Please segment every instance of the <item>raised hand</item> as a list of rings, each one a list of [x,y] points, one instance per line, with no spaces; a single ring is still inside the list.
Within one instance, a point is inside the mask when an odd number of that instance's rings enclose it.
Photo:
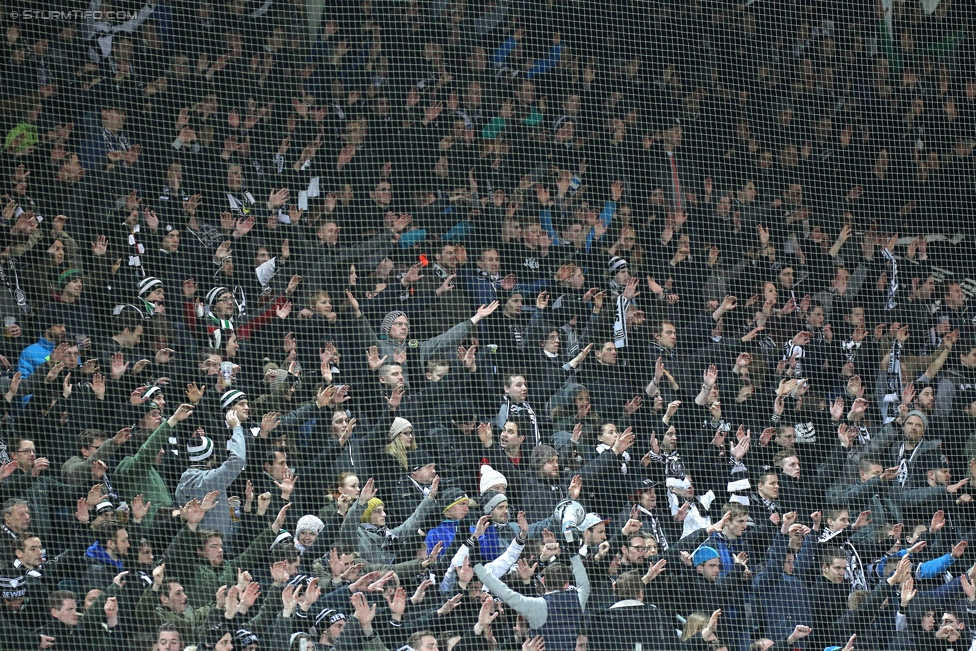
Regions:
[[[142,521],[146,516],[151,505],[151,501],[144,501],[143,495],[139,493],[133,500],[131,506],[131,514],[133,521],[137,523]]]
[[[367,504],[369,500],[376,496],[378,490],[375,485],[373,478],[369,478],[364,486],[360,489],[360,495],[358,499],[358,503],[363,506]]]
[[[703,372],[703,388],[707,387],[709,389],[713,388],[718,378],[718,370],[715,365],[711,365]]]
[[[371,371],[376,371],[383,366],[388,356],[379,357],[378,352],[378,346],[371,346],[367,352],[367,362]]]
[[[283,526],[288,509],[292,506],[291,501],[283,505],[275,519],[271,525],[272,532],[277,535]]]
[[[487,305],[483,305],[479,307],[475,315],[471,317],[471,321],[476,324],[493,313],[499,306],[499,301],[494,301]]]
[[[396,410],[399,406],[405,394],[404,390],[400,387],[397,387],[392,390],[390,398],[384,396],[384,400],[388,403],[390,410]]]
[[[286,500],[290,499],[290,496],[294,489],[297,479],[293,470],[289,469],[284,474],[281,482],[274,482],[281,492],[282,499]]]
[[[667,563],[667,559],[662,559],[649,567],[642,580],[645,585],[651,582],[665,570]]]

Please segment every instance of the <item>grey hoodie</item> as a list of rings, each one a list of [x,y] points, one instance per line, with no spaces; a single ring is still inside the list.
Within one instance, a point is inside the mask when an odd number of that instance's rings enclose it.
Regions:
[[[192,499],[203,500],[207,493],[218,490],[218,507],[208,511],[200,525],[202,529],[219,531],[226,537],[230,536],[233,526],[227,506],[229,500],[226,490],[237,478],[245,467],[246,455],[246,447],[244,429],[238,424],[228,444],[229,458],[218,467],[211,469],[189,468],[183,473],[175,493],[176,499],[180,504]]]

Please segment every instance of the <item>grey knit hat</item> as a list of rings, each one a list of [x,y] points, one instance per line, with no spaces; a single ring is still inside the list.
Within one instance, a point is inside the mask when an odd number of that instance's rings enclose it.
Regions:
[[[921,411],[916,409],[909,412],[906,418],[913,416],[917,416],[922,422],[923,430],[927,431],[929,428],[929,421],[928,417],[925,413]]]

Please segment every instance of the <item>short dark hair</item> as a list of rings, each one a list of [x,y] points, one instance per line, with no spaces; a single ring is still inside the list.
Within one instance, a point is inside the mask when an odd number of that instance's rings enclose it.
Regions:
[[[103,547],[107,545],[109,541],[115,541],[120,530],[124,530],[124,527],[117,523],[110,522],[106,522],[99,525],[95,530],[96,536]]]
[[[572,570],[569,566],[563,563],[553,563],[543,571],[547,589],[552,590],[562,590],[565,585],[573,583],[574,577]]]
[[[505,387],[511,387],[513,383],[514,378],[519,377],[525,378],[525,372],[520,369],[509,369],[505,374],[503,380]]]
[[[883,468],[883,464],[879,461],[871,457],[863,456],[858,461],[858,468],[860,472],[869,472],[872,466],[879,466]]]
[[[124,310],[115,317],[115,333],[120,334],[126,330],[133,331],[138,327],[143,326],[143,320],[132,310]]]
[[[87,448],[92,446],[95,440],[106,440],[109,438],[104,430],[94,429],[84,429],[78,435],[78,442],[79,448]]]
[[[822,550],[819,555],[821,563],[824,565],[830,565],[834,559],[840,558],[846,561],[847,557],[843,550],[838,547],[831,546]]]
[[[12,540],[11,545],[11,549],[14,551],[23,551],[27,540],[32,538],[36,538],[40,539],[39,535],[30,531],[26,531]]]
[[[288,452],[286,448],[280,446],[276,446],[269,449],[266,455],[265,459],[265,463],[274,464],[276,460],[276,453],[281,453],[285,455],[286,461],[289,457]]]
[[[66,590],[58,590],[51,593],[48,598],[48,607],[53,610],[60,609],[65,600],[73,600],[77,601],[77,597],[74,592]]]

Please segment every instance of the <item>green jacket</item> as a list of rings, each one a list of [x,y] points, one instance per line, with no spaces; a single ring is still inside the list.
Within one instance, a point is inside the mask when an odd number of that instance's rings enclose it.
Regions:
[[[178,536],[174,560],[186,567],[192,568],[184,586],[190,607],[197,608],[215,604],[215,595],[222,585],[232,586],[237,583],[237,568],[253,573],[264,557],[275,537],[266,526],[245,551],[232,562],[225,562],[220,568],[215,568],[205,561],[201,562],[197,555],[198,536],[185,526]]]
[[[207,606],[196,609],[192,608],[188,605],[185,611],[179,614],[161,605],[159,601],[160,592],[154,591],[152,585],[145,590],[139,601],[136,610],[136,620],[143,631],[150,632],[155,632],[161,624],[169,622],[174,624],[180,631],[181,639],[190,644],[196,644],[211,618],[213,607]]]
[[[92,482],[92,468],[96,461],[102,461],[109,465],[115,453],[120,447],[110,438],[105,440],[101,447],[87,459],[79,456],[70,457],[63,465],[61,471],[62,481],[68,484],[84,484],[90,486]]]
[[[167,422],[163,422],[140,448],[134,456],[127,456],[117,466],[113,478],[118,486],[120,495],[126,502],[131,502],[137,494],[142,494],[145,502],[150,502],[147,518],[152,522],[158,509],[162,508],[171,509],[174,503],[173,499],[165,483],[155,467],[155,461],[159,452],[167,442],[173,429]]]

